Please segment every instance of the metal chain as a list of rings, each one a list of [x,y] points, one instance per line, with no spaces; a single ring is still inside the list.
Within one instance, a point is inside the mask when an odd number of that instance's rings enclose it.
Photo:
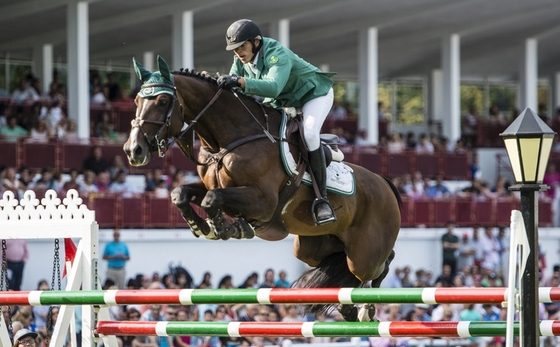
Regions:
[[[57,278],[57,286],[58,284],[57,290],[61,291],[61,279],[60,266],[59,247],[60,249],[59,239],[55,239],[54,244],[55,244],[55,248],[53,262],[53,266],[51,286],[51,291],[55,291],[55,278]],[[52,319],[52,312],[53,306],[50,305],[47,318],[47,334],[52,333],[53,324]]]
[[[5,286],[5,291],[9,291],[9,283],[6,251],[7,249],[7,243],[5,239],[2,239],[2,267],[0,275],[0,291],[4,291]],[[6,322],[9,335],[13,336],[12,326],[11,313],[11,306],[7,305],[8,318],[8,322]],[[3,314],[2,310],[2,306],[0,306],[0,314]]]

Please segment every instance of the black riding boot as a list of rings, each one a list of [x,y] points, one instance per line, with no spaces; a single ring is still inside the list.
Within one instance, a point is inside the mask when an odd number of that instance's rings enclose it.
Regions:
[[[312,215],[314,216],[315,224],[320,225],[336,221],[336,217],[334,211],[327,198],[326,179],[327,179],[325,158],[323,150],[321,147],[316,150],[309,152],[309,163],[314,177],[317,183],[321,197],[321,199],[317,199],[313,202],[312,209]]]

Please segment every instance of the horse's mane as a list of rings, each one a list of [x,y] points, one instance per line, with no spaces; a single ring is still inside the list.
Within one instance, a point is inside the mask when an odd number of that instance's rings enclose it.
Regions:
[[[197,71],[193,69],[186,69],[182,68],[178,71],[173,71],[172,74],[175,74],[188,77],[193,77],[201,79],[214,84],[217,85],[217,78],[212,77],[210,74]]]
[[[177,71],[173,71],[172,74],[188,77],[192,77],[200,79],[212,84],[217,85],[217,77],[214,77],[207,73],[200,72],[193,69],[189,69],[182,68]],[[273,107],[266,103],[262,103],[250,96],[243,93],[239,93],[245,98],[263,106],[270,109],[275,110]]]

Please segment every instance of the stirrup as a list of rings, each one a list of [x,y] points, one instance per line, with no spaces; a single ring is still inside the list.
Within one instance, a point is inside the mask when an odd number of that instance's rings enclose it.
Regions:
[[[337,219],[333,208],[330,203],[325,199],[321,199],[317,198],[313,201],[312,206],[312,214],[313,220],[316,226],[318,226],[336,221]],[[331,212],[331,216],[328,218],[322,220],[318,220],[317,217],[317,213],[316,215],[315,209],[318,203],[323,203],[327,205]]]

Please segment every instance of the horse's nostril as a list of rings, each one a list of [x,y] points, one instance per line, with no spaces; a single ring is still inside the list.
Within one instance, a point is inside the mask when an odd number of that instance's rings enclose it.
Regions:
[[[142,154],[142,150],[141,146],[136,146],[135,150],[134,148],[134,153],[136,156],[140,156]]]

